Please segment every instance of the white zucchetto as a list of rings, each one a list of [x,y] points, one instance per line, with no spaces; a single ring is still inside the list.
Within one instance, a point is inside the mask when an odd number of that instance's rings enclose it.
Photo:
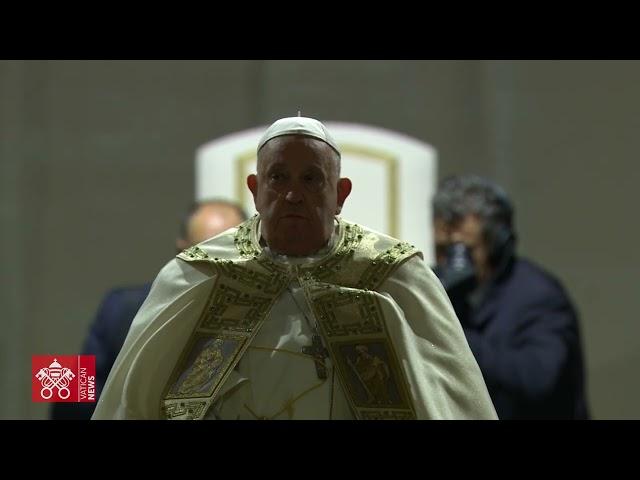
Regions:
[[[340,155],[337,144],[324,125],[318,120],[312,118],[297,116],[299,117],[289,117],[280,119],[274,122],[266,131],[260,139],[257,150],[259,151],[268,141],[276,137],[287,135],[299,135],[306,136],[318,139],[326,143],[330,146]]]

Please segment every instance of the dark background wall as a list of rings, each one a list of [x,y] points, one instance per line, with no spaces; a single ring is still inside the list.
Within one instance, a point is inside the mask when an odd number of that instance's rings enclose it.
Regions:
[[[402,132],[434,145],[439,155],[439,178],[454,173],[473,172],[493,177],[511,193],[516,206],[521,253],[538,261],[564,281],[581,313],[590,400],[595,418],[640,418],[640,391],[636,371],[640,363],[637,226],[631,188],[639,172],[636,152],[640,151],[640,62],[597,61],[5,61],[0,63],[0,306],[0,383],[5,393],[0,418],[46,418],[47,406],[30,402],[30,360],[32,354],[77,352],[102,296],[112,287],[149,281],[172,255],[179,217],[193,196],[195,148],[221,135],[264,124],[297,111],[328,121],[360,122]],[[423,206],[415,205],[416,216]]]

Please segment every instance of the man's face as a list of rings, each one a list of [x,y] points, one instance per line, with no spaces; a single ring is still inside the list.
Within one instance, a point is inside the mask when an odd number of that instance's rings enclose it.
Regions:
[[[483,225],[481,220],[477,215],[469,214],[464,217],[460,220],[449,224],[440,218],[436,218],[434,222],[434,233],[436,248],[436,258],[438,265],[445,265],[447,249],[452,243],[463,243],[470,251],[472,260],[477,270],[481,273],[487,270],[488,264],[488,249],[483,234]]]
[[[213,237],[232,227],[236,226],[243,221],[237,209],[229,205],[222,203],[213,203],[200,206],[190,219],[187,226],[187,238],[177,240],[177,247],[179,251]]]
[[[347,179],[339,179],[336,155],[329,145],[319,140],[302,136],[286,135],[271,140],[259,151],[258,174],[248,176],[247,183],[253,195],[256,209],[261,215],[261,234],[271,249],[279,253],[298,256],[311,254],[323,247],[328,241],[334,229],[334,216],[339,213],[343,204],[351,189],[351,182]]]

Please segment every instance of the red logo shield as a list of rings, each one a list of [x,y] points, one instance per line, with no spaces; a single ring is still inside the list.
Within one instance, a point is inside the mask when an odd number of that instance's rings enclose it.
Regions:
[[[33,355],[32,360],[32,400],[36,402],[96,402],[95,355]]]

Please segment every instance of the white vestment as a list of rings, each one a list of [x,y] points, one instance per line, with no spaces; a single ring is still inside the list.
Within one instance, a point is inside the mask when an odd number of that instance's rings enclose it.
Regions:
[[[438,279],[417,254],[412,254],[386,274],[372,291],[365,288],[361,291],[375,301],[384,324],[384,331],[397,365],[395,377],[391,356],[384,356],[374,343],[370,343],[370,363],[362,367],[354,353],[366,341],[337,343],[324,325],[322,338],[332,354],[326,360],[327,380],[319,380],[313,357],[301,355],[302,348],[312,344],[312,328],[317,328],[317,305],[311,305],[303,289],[296,265],[302,263],[269,255],[271,260],[291,276],[273,302],[240,358],[222,379],[203,418],[212,419],[354,419],[361,406],[366,413],[365,391],[372,412],[381,405],[371,403],[374,398],[385,398],[384,383],[390,372],[397,385],[387,383],[390,392],[399,397],[401,390],[406,389],[413,419],[493,419],[497,417],[481,374],[448,298]],[[185,256],[171,260],[158,275],[148,297],[135,318],[123,347],[113,367],[92,419],[163,419],[162,402],[172,381],[170,377],[185,354],[185,349],[212,302],[213,292],[218,287],[217,276],[222,274],[205,261],[235,262],[239,228],[230,230],[197,246],[192,252],[202,256],[203,262],[184,262]],[[306,269],[331,261],[345,242],[345,222],[339,219],[336,233],[324,251],[302,262]],[[390,250],[397,240],[358,226],[363,233],[361,243],[374,253]],[[252,234],[252,248],[264,255],[264,249],[259,244],[259,221],[254,217],[244,229]],[[377,369],[384,380],[378,381],[367,373]],[[340,294],[348,295],[352,288],[336,287]],[[341,359],[342,370],[334,363]]]

